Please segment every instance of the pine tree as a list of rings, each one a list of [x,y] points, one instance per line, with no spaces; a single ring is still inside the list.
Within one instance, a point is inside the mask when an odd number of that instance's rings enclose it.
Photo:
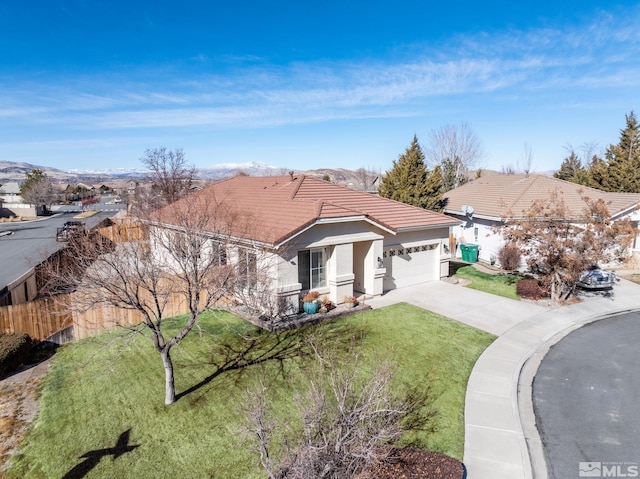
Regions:
[[[605,190],[617,192],[632,192],[636,193],[640,192],[640,126],[633,111],[626,115],[626,128],[621,131],[620,140],[618,144],[609,146],[605,154],[607,165],[607,174],[602,180],[602,185]]]
[[[431,174],[425,164],[425,156],[418,142],[417,136],[415,134],[411,144],[398,159],[394,160],[392,169],[383,176],[378,189],[380,196],[423,208],[437,210],[442,210],[442,172],[437,166]]]
[[[567,181],[572,181],[576,176],[578,172],[582,167],[581,162],[577,154],[572,150],[567,158],[564,159],[559,170],[554,173],[553,177]]]
[[[466,170],[464,169],[460,158],[456,157],[452,160],[446,157],[442,162],[441,165],[443,180],[443,192],[446,192],[463,185],[468,182],[468,178],[466,175]]]

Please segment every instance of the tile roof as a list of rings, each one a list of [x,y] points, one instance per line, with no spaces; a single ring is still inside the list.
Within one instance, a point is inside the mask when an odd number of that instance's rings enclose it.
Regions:
[[[422,229],[434,227],[445,227],[457,225],[459,221],[448,216],[367,193],[354,190],[312,177],[301,175],[297,176],[275,176],[261,177],[239,176],[214,183],[178,202],[165,208],[166,217],[170,216],[171,208],[186,207],[199,197],[206,197],[225,204],[237,213],[255,218],[257,223],[266,227],[256,227],[249,233],[244,232],[240,237],[276,245],[288,240],[306,228],[320,222],[333,222],[348,220],[367,220],[394,233],[406,229]]]
[[[445,212],[452,214],[462,214],[463,204],[473,207],[475,215],[497,218],[517,218],[525,216],[533,201],[549,197],[550,192],[559,191],[569,211],[577,216],[581,214],[585,206],[582,196],[592,199],[602,199],[607,203],[610,214],[614,217],[637,207],[640,203],[640,194],[634,193],[612,193],[582,186],[546,175],[538,174],[506,174],[491,172],[486,172],[479,178],[448,192],[444,195],[446,203]]]

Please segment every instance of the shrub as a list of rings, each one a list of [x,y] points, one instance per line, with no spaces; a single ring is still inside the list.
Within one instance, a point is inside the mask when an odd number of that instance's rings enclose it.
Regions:
[[[541,299],[548,296],[543,288],[542,288],[537,280],[532,278],[526,278],[519,281],[516,286],[516,292],[521,298],[528,299],[536,300]]]
[[[498,254],[498,258],[502,268],[508,271],[512,271],[520,268],[522,255],[518,247],[511,244],[507,244],[501,249]]]
[[[320,292],[313,290],[311,290],[303,295],[302,300],[302,301],[307,303],[316,301],[320,296]]]
[[[30,358],[31,351],[34,345],[32,339],[25,333],[18,333],[14,334],[8,334],[0,335],[0,377],[9,373],[21,365],[27,363]]]

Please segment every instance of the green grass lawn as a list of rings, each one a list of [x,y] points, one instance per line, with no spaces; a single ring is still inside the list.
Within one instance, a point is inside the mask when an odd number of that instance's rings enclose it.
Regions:
[[[430,389],[432,405],[437,411],[434,433],[422,433],[409,438],[424,448],[438,451],[462,459],[464,428],[463,416],[466,382],[478,355],[496,338],[491,335],[407,304],[399,305],[363,312],[329,323],[298,331],[282,343],[275,342],[273,335],[225,313],[207,315],[201,322],[201,332],[193,331],[174,351],[177,393],[182,396],[171,406],[164,406],[164,378],[161,362],[150,341],[140,335],[124,337],[119,333],[109,333],[65,346],[56,354],[43,388],[40,413],[9,473],[9,477],[32,478],[57,478],[66,477],[113,478],[132,477],[138,479],[164,477],[206,478],[265,478],[258,465],[258,457],[242,433],[245,422],[243,409],[246,391],[262,378],[271,386],[268,392],[271,406],[284,422],[294,414],[298,391],[304,391],[312,357],[300,354],[301,339],[312,333],[344,354],[354,344],[362,358],[363,369],[372,369],[383,360],[391,360],[397,373],[394,380],[399,391],[407,383]],[[119,437],[135,448],[117,457],[100,455],[114,447]],[[247,336],[255,339],[249,346]],[[254,364],[242,366],[247,359]]]
[[[465,266],[458,269],[455,273],[456,276],[470,280],[471,282],[467,287],[473,289],[513,299],[519,300],[520,299],[516,292],[516,283],[521,279],[519,276],[511,274],[491,274],[482,272],[471,266]]]

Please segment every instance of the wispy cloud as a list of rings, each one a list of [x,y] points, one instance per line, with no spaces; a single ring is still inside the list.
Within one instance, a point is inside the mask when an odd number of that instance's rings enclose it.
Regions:
[[[107,71],[102,77],[67,78],[55,83],[27,83],[18,87],[6,85],[0,97],[0,122],[64,123],[76,129],[94,128],[106,130],[152,128],[231,127],[326,121],[332,119],[413,116],[418,107],[433,98],[470,94],[507,94],[515,88],[531,92],[558,90],[579,86],[585,88],[608,88],[640,86],[640,16],[637,8],[616,14],[603,14],[593,21],[576,26],[490,33],[456,37],[441,45],[414,46],[393,60],[309,63],[299,63],[281,67],[262,65],[257,58],[243,59],[245,64],[224,75],[203,75],[188,71],[168,71],[156,81],[148,81],[155,76],[143,71],[132,71],[126,81]],[[197,61],[210,62],[208,58],[200,56]]]

